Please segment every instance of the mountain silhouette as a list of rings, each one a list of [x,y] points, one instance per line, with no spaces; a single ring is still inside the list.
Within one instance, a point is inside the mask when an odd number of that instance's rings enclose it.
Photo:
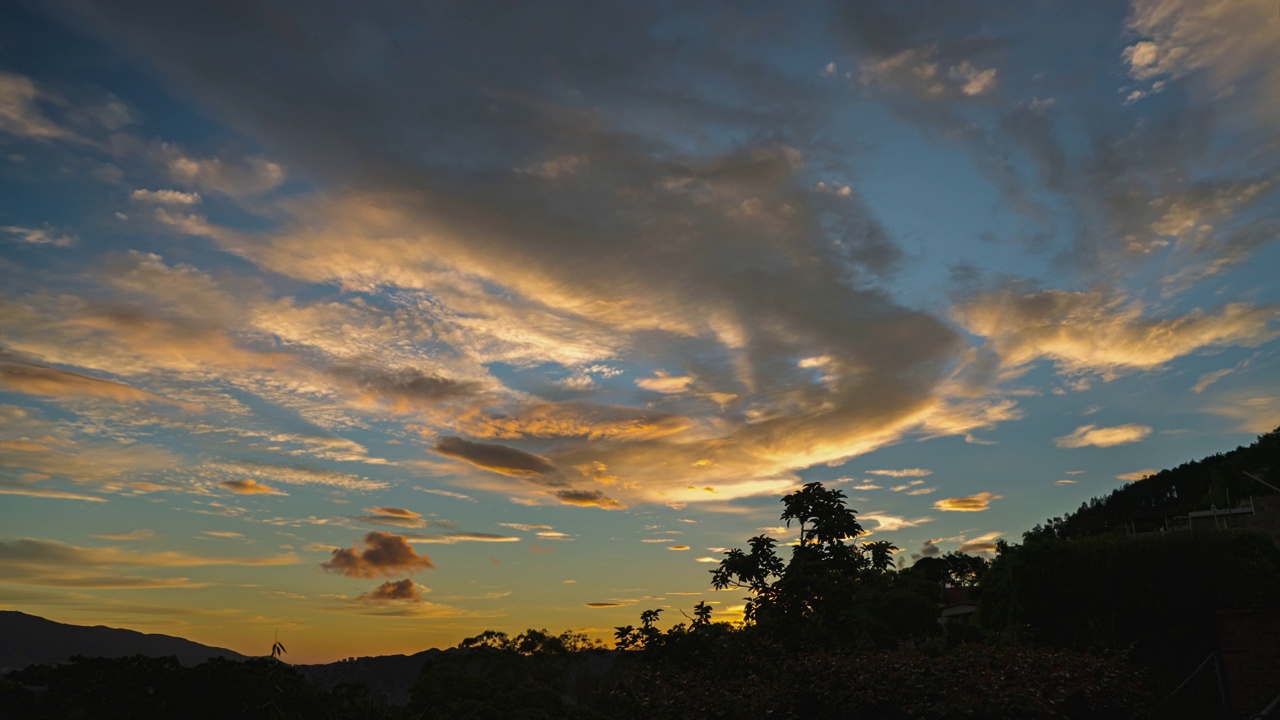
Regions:
[[[158,634],[146,634],[131,630],[96,626],[82,626],[65,624],[17,611],[0,611],[0,672],[23,668],[32,664],[64,663],[74,656],[115,658],[136,655],[155,657],[176,656],[182,665],[196,665],[215,657],[244,661],[248,657],[227,649],[207,646],[182,638]]]

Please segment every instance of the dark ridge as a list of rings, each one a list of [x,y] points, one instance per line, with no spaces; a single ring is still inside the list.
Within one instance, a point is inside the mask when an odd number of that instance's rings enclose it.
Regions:
[[[83,626],[64,624],[16,611],[0,611],[0,672],[24,668],[29,665],[65,663],[74,656],[115,658],[137,655],[156,657],[175,656],[182,665],[193,666],[214,658],[246,661],[248,657],[227,649],[207,646],[182,638],[100,626]]]

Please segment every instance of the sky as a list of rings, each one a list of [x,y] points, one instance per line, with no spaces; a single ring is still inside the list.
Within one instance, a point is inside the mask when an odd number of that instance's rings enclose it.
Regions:
[[[295,663],[446,647],[483,630],[576,629],[604,638],[648,608],[687,609],[706,599],[721,620],[740,615],[741,591],[711,592],[709,571],[723,552],[762,532],[789,542],[778,498],[813,480],[844,491],[870,539],[893,541],[903,562],[956,550],[990,555],[995,544],[1157,470],[1246,444],[1280,425],[1280,12],[1273,0],[969,3],[110,2],[57,0],[0,6],[0,606],[66,622],[138,628],[264,656],[277,633]]]

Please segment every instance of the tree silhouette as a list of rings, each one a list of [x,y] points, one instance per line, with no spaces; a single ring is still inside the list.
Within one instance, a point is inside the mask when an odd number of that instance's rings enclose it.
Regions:
[[[843,492],[827,488],[815,481],[782,498],[784,509],[779,519],[799,526],[798,542],[793,546],[790,561],[784,562],[776,553],[777,540],[763,535],[750,538],[748,551],[730,549],[711,575],[715,589],[740,588],[746,590],[744,622],[792,642],[816,642],[824,644],[891,645],[911,634],[929,633],[936,613],[930,591],[915,580],[897,581],[892,555],[898,548],[885,540],[858,544],[851,542],[864,533]]]

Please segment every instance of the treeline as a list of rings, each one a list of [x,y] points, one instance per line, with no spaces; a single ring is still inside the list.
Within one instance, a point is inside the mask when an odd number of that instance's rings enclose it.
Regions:
[[[1249,496],[1275,494],[1273,489],[1249,476],[1251,474],[1276,487],[1280,487],[1280,427],[1259,437],[1251,445],[1189,462],[1117,488],[1107,495],[1093,498],[1071,513],[1052,518],[1030,530],[1030,534],[1072,538],[1122,532],[1129,522],[1139,531],[1163,527],[1164,520],[1211,507],[1226,508]]]
[[[612,651],[578,634],[529,630],[514,637],[491,630],[461,642],[459,648],[429,655],[404,704],[393,705],[352,684],[320,689],[284,664],[269,659],[237,664],[219,660],[188,670],[164,660],[80,661],[65,666],[28,668],[0,681],[0,705],[16,717],[468,718],[485,719],[838,718],[941,720],[1220,718],[1222,695],[1208,674],[1183,682],[1213,645],[1215,611],[1280,608],[1280,548],[1264,533],[1245,530],[1181,533],[1140,541],[1113,535],[1087,537],[1041,528],[1026,534],[1021,544],[998,543],[994,561],[954,552],[898,570],[893,560],[898,548],[886,542],[858,542],[863,530],[842,492],[811,483],[782,499],[781,521],[798,526],[798,542],[787,548],[765,534],[749,539],[745,548],[729,550],[710,575],[714,589],[740,592],[746,608],[743,622],[720,622],[706,601],[684,611],[644,610],[635,625],[616,627]],[[1118,491],[1097,510],[1067,517],[1101,518],[1132,502],[1164,511],[1214,483],[1227,485],[1240,468],[1275,475],[1276,432],[1249,447],[1172,470]],[[942,600],[960,594],[979,607],[973,618],[940,623]],[[666,627],[663,612],[681,612],[685,619]]]

